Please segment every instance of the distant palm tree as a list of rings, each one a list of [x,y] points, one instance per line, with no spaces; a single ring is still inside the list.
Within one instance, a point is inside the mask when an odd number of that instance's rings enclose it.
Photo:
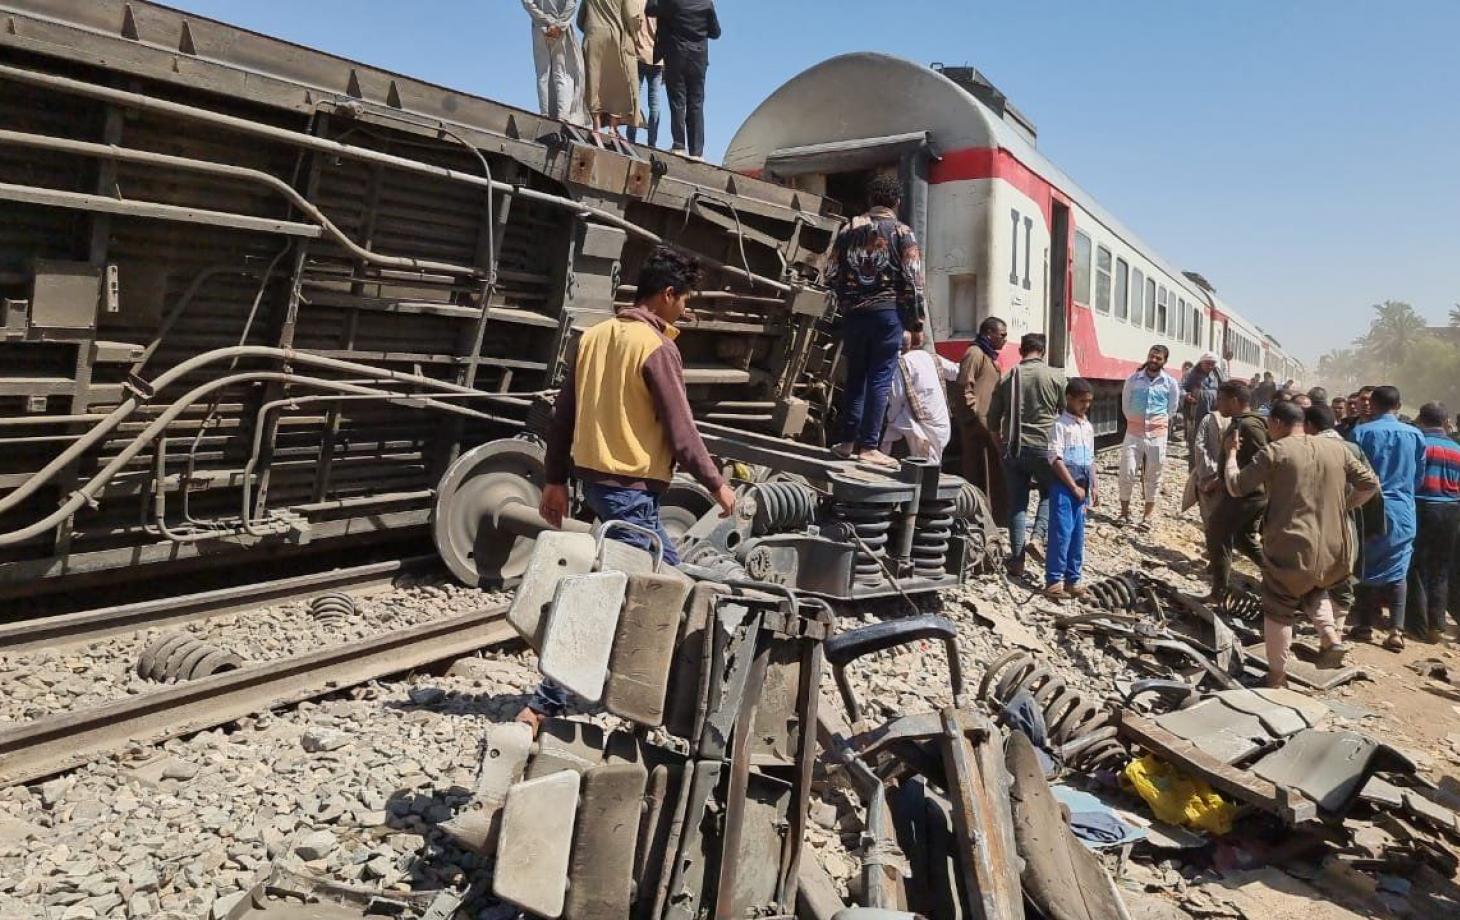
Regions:
[[[1360,385],[1359,380],[1363,376],[1360,356],[1354,348],[1332,350],[1319,358],[1317,369],[1318,380],[1336,394],[1351,392]]]
[[[1425,321],[1408,302],[1387,301],[1374,307],[1376,315],[1367,334],[1355,342],[1365,349],[1379,363],[1382,370],[1389,372],[1399,369],[1410,359],[1418,342],[1424,337],[1427,326]]]
[[[1460,327],[1460,303],[1455,304],[1449,312],[1449,325],[1452,327]]]

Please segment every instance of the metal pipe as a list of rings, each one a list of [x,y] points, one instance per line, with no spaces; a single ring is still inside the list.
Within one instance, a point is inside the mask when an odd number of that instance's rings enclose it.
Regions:
[[[133,414],[140,404],[148,401],[153,393],[159,392],[199,369],[217,361],[248,358],[262,358],[363,375],[375,381],[388,380],[425,386],[445,392],[476,394],[480,391],[427,377],[286,349],[267,346],[234,346],[206,352],[186,360],[161,374],[149,384],[144,381],[128,385],[133,395],[123,400],[104,420],[88,431],[24,483],[0,499],[0,514],[17,506],[113,431]]]
[[[264,137],[321,152],[384,165],[490,190],[498,191],[572,211],[584,217],[590,217],[656,244],[666,243],[662,237],[611,212],[568,198],[504,182],[482,178],[455,170],[307,134],[209,110],[61,76],[0,63],[0,77],[31,85],[67,92],[114,104],[123,108],[147,110],[212,124],[255,136]],[[702,256],[702,261],[726,272],[783,292],[792,291],[790,285]]]
[[[174,221],[316,239],[324,232],[316,225],[192,207],[119,199],[103,195],[83,193],[10,183],[0,183],[0,200],[77,210]]]
[[[163,431],[189,405],[217,390],[242,383],[270,381],[376,395],[379,391],[331,380],[275,371],[255,371],[225,376],[199,385],[167,409],[86,483],[68,497],[55,512],[26,527],[0,535],[0,546],[13,545],[40,535],[73,515],[85,505],[95,503],[95,493]],[[450,410],[491,417],[459,406],[451,406]],[[426,404],[445,406],[425,397],[418,397]]]
[[[475,275],[478,270],[472,267],[407,257],[388,256],[373,252],[357,244],[342,231],[321,211],[287,183],[267,172],[234,165],[103,144],[0,129],[0,142],[40,149],[168,167],[223,176],[266,185],[283,196],[317,223],[321,230],[362,260],[375,264],[407,269],[440,271],[463,275]]]

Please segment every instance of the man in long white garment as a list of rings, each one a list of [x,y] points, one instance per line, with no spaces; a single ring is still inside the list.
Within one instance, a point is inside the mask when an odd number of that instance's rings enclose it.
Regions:
[[[894,443],[900,439],[907,443],[909,456],[940,461],[951,437],[951,423],[946,391],[949,370],[956,376],[957,367],[926,350],[912,348],[911,335],[904,333],[902,350],[894,376],[887,411],[887,422],[881,448],[884,453],[889,453]]]

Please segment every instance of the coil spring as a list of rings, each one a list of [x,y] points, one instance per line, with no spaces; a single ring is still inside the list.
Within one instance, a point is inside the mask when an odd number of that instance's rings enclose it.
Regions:
[[[349,595],[339,592],[331,592],[313,598],[309,603],[309,610],[316,620],[326,624],[338,623],[355,614],[357,609],[353,599]]]
[[[1224,604],[1225,611],[1231,616],[1246,622],[1257,620],[1263,616],[1263,606],[1261,600],[1257,595],[1243,591],[1232,591],[1226,598]]]
[[[1129,753],[1117,738],[1117,729],[1106,710],[1067,685],[1065,681],[1027,652],[1016,651],[997,659],[986,670],[979,687],[979,697],[992,707],[1000,709],[1021,692],[1028,692],[1043,715],[1050,742],[1059,759],[1068,766],[1079,771],[1120,770],[1129,759]]]
[[[941,499],[935,496],[920,503],[916,520],[912,551],[915,574],[921,577],[934,578],[944,575],[957,507],[957,499]]]
[[[170,682],[196,679],[242,667],[244,661],[236,654],[201,641],[184,631],[163,635],[145,647],[138,660],[136,673],[145,679]]]
[[[1146,586],[1146,579],[1141,573],[1133,571],[1096,582],[1089,586],[1090,598],[1095,605],[1110,611],[1134,609],[1140,600],[1142,591]]]
[[[969,521],[977,521],[982,515],[982,510],[986,503],[986,499],[974,484],[964,481],[955,500],[955,513],[958,519]]]
[[[861,503],[841,502],[834,505],[830,513],[833,519],[846,523],[860,540],[855,565],[855,580],[861,584],[880,584],[884,578],[883,566],[886,562],[890,532],[893,525],[893,506]]]
[[[815,516],[819,495],[807,485],[791,482],[766,482],[754,486],[753,491],[757,506],[754,522],[754,534],[760,535],[804,528],[812,523]]]

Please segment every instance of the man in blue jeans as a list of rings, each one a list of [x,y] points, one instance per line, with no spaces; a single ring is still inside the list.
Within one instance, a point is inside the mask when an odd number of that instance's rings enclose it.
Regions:
[[[1013,578],[1024,574],[1024,558],[1028,543],[1028,508],[1031,492],[1037,489],[1040,497],[1034,531],[1036,539],[1046,531],[1049,515],[1047,498],[1053,477],[1048,451],[1051,430],[1064,404],[1066,379],[1062,372],[1049,366],[1045,360],[1047,342],[1044,334],[1030,333],[1021,337],[1020,348],[1021,361],[1001,381],[995,390],[988,425],[1003,445],[1005,458],[1005,476],[1009,492],[1011,554],[1006,568]]]
[[[896,176],[878,173],[865,189],[869,211],[853,219],[837,238],[824,280],[836,302],[841,319],[846,378],[839,415],[840,435],[832,451],[844,459],[856,458],[875,465],[897,468],[897,462],[878,450],[889,396],[905,332],[911,333],[911,348],[921,348],[926,314],[922,257],[913,231],[897,219],[902,190]]]
[[[570,470],[583,485],[587,504],[600,521],[623,521],[659,533],[666,563],[677,565],[680,559],[660,520],[660,497],[669,486],[677,466],[695,477],[712,495],[726,517],[734,510],[735,494],[708,453],[693,419],[684,384],[682,359],[673,339],[678,335],[675,325],[702,276],[697,260],[665,247],[655,249],[640,268],[635,304],[585,332],[558,397],[547,439],[545,483],[539,511],[551,526],[560,526],[569,509],[568,482]],[[544,718],[557,714],[568,703],[565,690],[546,680],[517,719],[537,727]],[[612,537],[648,550],[650,541],[645,534],[617,529]]]

